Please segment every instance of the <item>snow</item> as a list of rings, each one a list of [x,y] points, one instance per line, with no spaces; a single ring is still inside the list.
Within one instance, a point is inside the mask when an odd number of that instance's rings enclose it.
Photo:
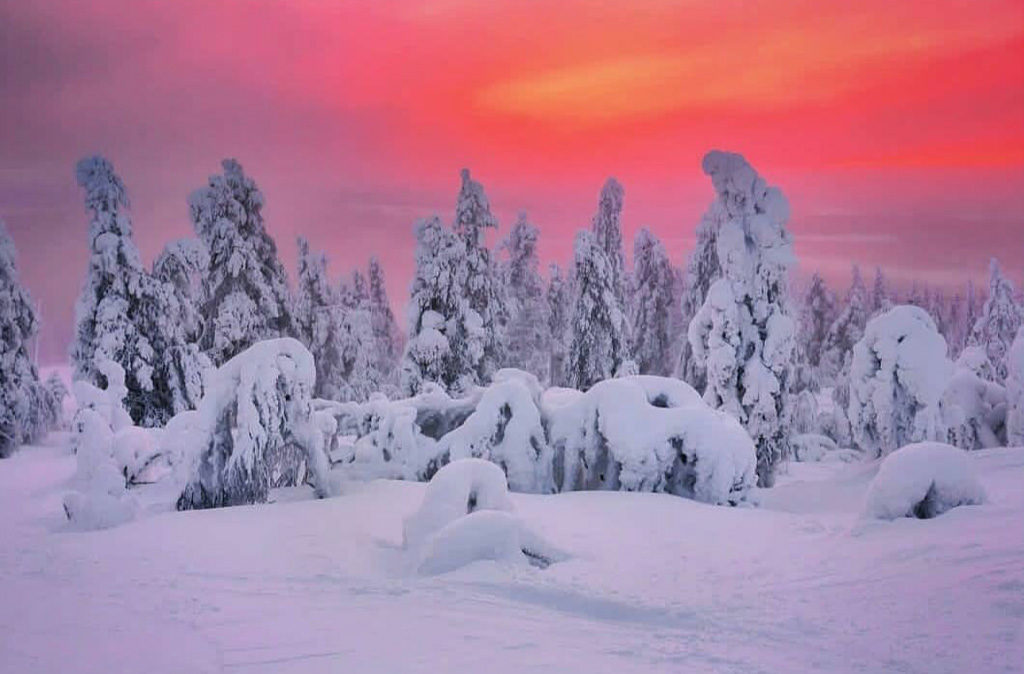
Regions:
[[[488,671],[504,672],[846,672],[948,674],[1019,671],[1024,655],[1024,544],[1018,534],[1024,513],[1024,448],[981,450],[967,455],[989,497],[988,504],[954,510],[928,522],[904,519],[855,528],[876,464],[792,464],[762,496],[761,509],[712,507],[667,495],[607,492],[509,496],[520,522],[566,551],[568,558],[542,570],[526,565],[480,561],[442,575],[420,575],[402,544],[402,518],[417,509],[429,485],[387,480],[352,486],[339,498],[295,501],[203,511],[159,513],[107,531],[65,533],[60,498],[75,468],[63,436],[51,436],[47,446],[25,448],[0,464],[0,597],[0,670],[28,674],[47,672],[223,672],[260,673]]]
[[[958,506],[982,504],[986,501],[985,492],[976,474],[974,463],[964,451],[943,443],[925,442],[905,446],[886,457],[869,489],[864,512],[864,517],[889,520],[903,517],[932,518]]]

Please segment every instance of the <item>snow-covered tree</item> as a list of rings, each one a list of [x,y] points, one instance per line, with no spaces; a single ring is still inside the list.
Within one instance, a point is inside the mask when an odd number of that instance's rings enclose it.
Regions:
[[[1003,383],[1007,375],[1007,367],[1006,360],[1009,349],[1022,323],[1022,308],[1017,304],[1012,283],[1002,274],[998,262],[993,258],[990,264],[990,279],[988,296],[969,337],[969,344],[980,346],[985,352],[992,366],[996,383]]]
[[[717,201],[704,213],[696,231],[696,245],[688,259],[684,278],[680,308],[684,324],[688,326],[704,304],[711,285],[721,277],[721,266],[718,259],[717,246],[718,232],[727,214],[724,209],[717,205]],[[706,374],[703,361],[695,357],[687,336],[684,336],[684,341],[676,368],[676,376],[682,379],[699,391],[704,391],[706,387]]]
[[[1006,386],[1007,404],[1006,421],[1007,443],[1010,446],[1024,447],[1024,326],[1018,330],[1007,359],[1007,375]]]
[[[508,301],[497,272],[497,267],[485,240],[486,229],[497,227],[497,221],[491,213],[490,204],[482,185],[471,178],[469,170],[464,168],[461,172],[461,186],[456,204],[454,232],[464,245],[464,254],[461,261],[464,271],[460,276],[461,294],[471,311],[479,317],[482,333],[482,354],[470,361],[472,375],[477,383],[486,383],[505,360],[506,337],[505,332],[509,316]]]
[[[34,440],[51,427],[56,408],[54,400],[45,387],[40,384],[37,371],[29,351],[30,343],[39,328],[36,313],[30,295],[21,282],[17,266],[14,244],[7,232],[4,222],[0,219],[0,458],[7,456],[19,445]]]
[[[624,188],[614,177],[609,177],[602,188],[599,197],[598,210],[592,220],[592,231],[597,245],[605,254],[608,260],[612,285],[620,306],[625,306],[626,294],[626,276],[621,223],[621,215],[624,198]]]
[[[584,391],[599,381],[613,377],[628,359],[628,343],[623,328],[625,321],[615,288],[615,278],[608,257],[591,232],[581,231],[576,235],[573,275],[574,298],[572,319],[569,328],[570,339],[564,378],[568,386]]]
[[[506,365],[533,373],[542,382],[548,381],[550,376],[550,336],[544,282],[540,274],[537,254],[538,228],[527,220],[525,213],[521,213],[502,246],[508,257],[505,268],[505,279],[509,300],[510,316],[507,332],[508,345]]]
[[[835,296],[819,273],[815,273],[808,288],[803,305],[801,321],[803,352],[810,367],[815,370],[820,367],[826,347],[829,331],[836,318],[837,309]]]
[[[462,240],[442,225],[438,217],[418,221],[416,228],[416,262],[408,311],[409,334],[401,364],[401,387],[408,396],[418,393],[426,382],[435,382],[449,391],[458,392],[476,383],[476,366],[483,354],[483,326],[479,315],[469,307],[463,295],[465,267],[462,262],[465,255],[465,247]]]
[[[153,377],[158,354],[152,341],[153,317],[164,309],[158,305],[160,290],[143,266],[132,236],[132,225],[128,210],[129,203],[123,183],[108,160],[101,157],[89,157],[78,162],[76,169],[77,182],[85,191],[85,205],[90,214],[89,240],[91,253],[85,282],[75,308],[76,328],[70,355],[74,369],[74,377],[98,386],[106,384],[97,362],[110,359],[125,370],[128,391],[127,409],[136,422],[145,423],[153,420],[154,410],[160,409],[163,392],[158,390]]]
[[[379,371],[376,366],[376,350],[368,307],[356,308],[344,306],[327,278],[327,258],[322,254],[311,254],[307,240],[299,236],[298,242],[299,260],[296,300],[294,315],[295,325],[300,339],[313,355],[316,366],[314,393],[316,397],[341,401],[357,400],[362,401],[379,388]]]
[[[311,396],[316,374],[312,355],[297,340],[286,338],[260,342],[220,367],[211,379],[210,389],[201,402],[196,419],[201,445],[181,466],[187,473],[187,482],[177,502],[179,511],[265,502],[276,471],[294,455],[302,458],[319,496],[327,493],[326,479],[329,465],[312,421]]]
[[[854,347],[850,375],[850,397],[848,415],[857,447],[875,456],[882,456],[910,443],[929,440],[946,441],[947,433],[941,402],[953,373],[953,367],[947,356],[947,346],[928,313],[921,308],[909,305],[900,305],[870,320],[863,336]]]
[[[401,350],[402,338],[388,298],[383,267],[377,257],[371,257],[368,268],[369,313],[376,355],[376,365],[383,381],[394,385],[393,376]]]
[[[209,252],[209,269],[205,279],[201,309],[205,324],[201,346],[215,364],[223,363],[257,341],[291,335],[294,331],[286,272],[278,258],[276,245],[265,229],[263,214],[264,196],[252,179],[246,176],[241,165],[232,158],[222,161],[223,174],[211,176],[207,186],[194,191],[189,200],[192,220],[197,233]]]
[[[557,264],[552,263],[549,268],[549,278],[546,295],[550,351],[550,380],[553,385],[566,385],[565,366],[568,355],[569,337],[569,326],[572,315],[572,306],[573,292],[570,279],[565,277]]]
[[[822,373],[826,380],[835,381],[842,376],[853,346],[862,338],[869,315],[868,296],[858,266],[854,265],[852,272],[852,281],[841,312],[829,328],[822,360]]]
[[[876,266],[874,280],[869,303],[870,316],[874,316],[891,308],[892,304],[888,283],[881,268]]]
[[[703,171],[711,177],[717,195],[710,210],[721,224],[717,236],[717,251],[723,277],[711,284],[706,301],[689,326],[689,338],[695,357],[703,362],[708,375],[704,399],[713,407],[728,411],[745,426],[756,445],[758,484],[772,486],[776,464],[788,455],[787,397],[795,344],[795,325],[788,308],[788,272],[795,259],[792,247],[792,238],[785,226],[789,216],[789,204],[779,189],[767,185],[741,155],[712,150],[703,158]]]
[[[634,282],[633,303],[634,309],[632,335],[633,358],[636,363],[640,374],[649,374],[665,376],[671,371],[669,326],[674,282],[673,272],[664,246],[658,238],[646,228],[640,228],[634,238],[634,251],[633,276]]]

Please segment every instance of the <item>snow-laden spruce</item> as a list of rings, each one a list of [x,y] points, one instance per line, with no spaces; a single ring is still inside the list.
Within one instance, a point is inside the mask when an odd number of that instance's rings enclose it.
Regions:
[[[541,400],[549,441],[554,451],[554,480],[559,491],[610,490],[666,492],[706,502],[721,504],[742,502],[755,481],[755,450],[750,438],[733,417],[708,408],[693,389],[679,380],[648,376],[634,376],[601,381],[584,393],[569,389],[548,389]]]
[[[196,414],[188,412],[189,425],[181,429],[193,442],[197,436],[202,441],[188,448],[188,453],[180,464],[186,484],[177,502],[178,510],[196,509],[265,502],[271,486],[291,486],[302,478],[301,471],[284,471],[289,465],[303,467],[319,496],[327,495],[329,464],[313,416],[311,397],[316,375],[312,355],[294,338],[261,341],[217,368]]]
[[[640,374],[667,376],[671,372],[669,327],[674,279],[667,252],[661,241],[646,228],[640,228],[634,238],[632,339],[633,357]]]
[[[977,477],[975,467],[970,455],[959,449],[939,442],[923,442],[905,446],[886,457],[869,489],[863,514],[865,518],[890,520],[907,517],[930,519],[958,506],[983,504],[986,500],[986,494]]]
[[[801,335],[802,353],[815,378],[820,380],[820,369],[823,363],[830,329],[837,317],[836,297],[819,273],[814,273],[803,303],[801,315]]]
[[[624,188],[614,177],[609,177],[603,186],[599,196],[598,209],[592,220],[591,230],[597,247],[604,252],[607,259],[610,282],[617,304],[622,307],[627,306],[628,286],[622,235],[621,217],[624,201]],[[629,335],[629,324],[624,322],[621,330],[628,341]],[[621,320],[628,321],[628,315],[624,314]]]
[[[478,459],[467,458],[455,461],[442,468],[430,481],[419,509],[405,520],[403,529],[404,547],[415,556],[416,569],[420,574],[433,575],[450,572],[477,561],[491,561],[525,566],[529,564],[543,568],[566,556],[530,530],[516,517],[503,473],[495,464]]]
[[[850,398],[848,414],[857,446],[872,455],[882,456],[910,443],[930,440],[946,441],[947,431],[941,402],[953,372],[953,366],[946,356],[947,346],[928,313],[919,307],[900,305],[870,320],[863,337],[854,347],[850,375]]]
[[[688,326],[704,304],[711,285],[721,277],[721,267],[718,260],[717,245],[718,233],[722,223],[729,215],[715,200],[703,215],[697,227],[695,248],[688,257],[680,302],[680,312],[682,316],[683,325]],[[706,373],[703,359],[696,358],[687,337],[683,342],[675,374],[701,392],[706,388]]]
[[[1006,392],[1007,400],[1006,425],[1007,445],[1024,447],[1024,326],[1018,330],[1015,340],[1011,346],[1007,359],[1007,369]]]
[[[832,383],[842,384],[848,378],[847,370],[854,345],[863,337],[865,327],[870,316],[867,292],[858,266],[854,265],[852,272],[852,281],[843,305],[842,310],[829,327],[822,356],[821,369],[823,380]]]
[[[998,383],[1003,383],[1007,375],[1007,356],[1011,345],[1024,319],[1024,311],[1015,300],[1013,285],[1002,273],[997,260],[992,259],[990,265],[989,293],[980,314],[971,331],[968,343],[982,348],[991,363],[994,380]]]
[[[376,256],[370,258],[368,268],[368,308],[374,345],[375,365],[379,379],[382,383],[382,388],[393,391],[397,383],[396,369],[402,346],[403,340],[388,298],[386,287],[384,269]]]
[[[708,376],[704,399],[714,408],[725,410],[743,423],[757,446],[759,484],[771,486],[775,465],[787,455],[786,403],[794,350],[794,322],[788,311],[788,272],[795,260],[792,248],[792,238],[786,227],[790,207],[780,190],[769,186],[739,154],[713,151],[704,156],[703,169],[711,178],[717,195],[710,209],[720,224],[717,237],[717,251],[722,277],[711,285],[705,303],[689,325],[689,340],[696,358],[703,362]]]
[[[548,307],[545,295],[544,283],[539,271],[537,248],[539,229],[528,221],[525,214],[521,213],[502,246],[508,258],[504,267],[504,281],[507,285],[510,317],[507,332],[507,348],[506,365],[533,373],[542,381],[549,381],[552,349],[550,328],[548,322]]]
[[[585,390],[596,383],[621,373],[629,358],[629,342],[625,327],[625,312],[616,289],[613,265],[591,232],[581,231],[576,234],[572,285],[574,293],[573,311],[569,329],[570,338],[565,373],[565,381],[569,387]]]
[[[222,162],[223,174],[211,176],[207,186],[194,191],[189,199],[191,218],[197,234],[209,252],[209,269],[204,279],[202,310],[205,326],[201,346],[215,364],[220,365],[260,340],[293,335],[292,305],[285,271],[278,258],[276,245],[265,229],[263,217],[264,195],[235,159],[227,159]]]
[[[944,421],[948,431],[948,442],[960,448],[970,450],[995,447],[1003,445],[1007,408],[1006,389],[980,374],[988,369],[989,361],[979,347],[967,347],[957,360],[952,376],[943,395],[942,402]]]
[[[549,279],[545,296],[547,308],[550,352],[549,381],[552,385],[566,385],[566,366],[570,339],[569,327],[572,316],[572,307],[573,291],[570,278],[565,277],[559,265],[552,263],[549,267]]]
[[[55,425],[60,413],[60,401],[39,380],[38,373],[29,352],[30,341],[34,338],[39,327],[32,299],[20,280],[13,241],[8,234],[4,222],[0,219],[0,458],[7,456],[19,445],[33,441]]]

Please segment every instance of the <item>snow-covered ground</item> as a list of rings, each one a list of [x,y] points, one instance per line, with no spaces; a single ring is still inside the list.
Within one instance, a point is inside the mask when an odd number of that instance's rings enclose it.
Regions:
[[[757,508],[715,507],[660,493],[582,492],[545,496],[512,494],[513,504],[523,523],[571,556],[545,569],[480,562],[445,575],[420,577],[402,546],[403,519],[416,510],[426,489],[424,484],[387,481],[348,485],[343,496],[316,502],[300,489],[276,494],[278,502],[262,506],[156,514],[110,530],[79,533],[66,531],[60,503],[76,465],[56,434],[43,447],[25,448],[0,465],[0,672],[61,672],[502,672],[1024,672],[1024,449],[983,450],[970,454],[989,498],[987,505],[958,508],[932,520],[860,521],[865,495],[879,464],[793,464]]]

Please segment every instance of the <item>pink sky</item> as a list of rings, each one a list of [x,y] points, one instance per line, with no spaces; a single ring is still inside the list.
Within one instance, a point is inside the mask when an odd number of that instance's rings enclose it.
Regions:
[[[683,261],[712,190],[699,168],[701,155],[713,147],[741,152],[790,198],[801,270],[819,269],[844,288],[850,264],[880,265],[897,281],[915,277],[946,285],[984,276],[987,259],[995,253],[1018,283],[1024,269],[1024,3],[989,1],[742,2],[738,0],[544,3],[525,0],[348,3],[319,0],[148,3],[106,0],[47,2],[13,0],[0,4],[0,208],[19,246],[22,272],[43,313],[42,361],[62,360],[71,330],[73,302],[86,266],[86,219],[71,169],[78,156],[98,152],[111,157],[130,190],[137,241],[149,261],[168,240],[191,234],[185,199],[228,155],[238,158],[267,194],[266,220],[291,268],[298,232],[329,253],[335,273],[346,272],[376,253],[384,262],[396,304],[403,304],[412,265],[414,219],[436,213],[450,218],[462,165],[484,183],[503,226],[524,208],[541,228],[544,260],[567,260],[574,230],[588,225],[604,177],[615,175],[626,185],[625,236],[646,224],[665,240],[676,264]]]

